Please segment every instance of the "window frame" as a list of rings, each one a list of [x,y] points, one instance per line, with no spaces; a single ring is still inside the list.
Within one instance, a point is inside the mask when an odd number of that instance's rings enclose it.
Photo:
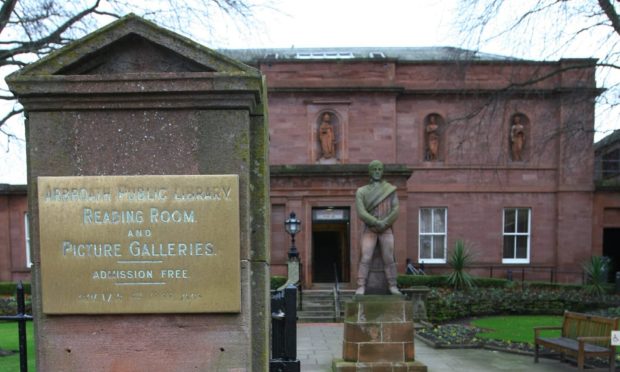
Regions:
[[[529,264],[531,257],[531,236],[532,214],[532,208],[528,207],[507,207],[502,209],[502,239],[501,250],[502,264]],[[517,250],[517,241],[516,237],[527,236],[526,258],[515,258]],[[505,239],[506,236],[510,236],[515,237],[513,248],[513,258],[508,258],[504,257]],[[518,232],[519,210],[527,210],[527,232]],[[515,211],[515,231],[507,233],[506,230],[506,215],[507,211]]]
[[[448,219],[448,207],[420,207],[418,214],[418,262],[426,264],[445,264],[447,261],[447,241],[448,225],[447,227]],[[425,258],[421,257],[422,236],[443,236],[443,243],[444,247],[443,254],[443,258]],[[435,232],[434,217],[435,210],[439,210],[440,209],[444,211],[444,231],[440,233]],[[431,209],[431,228],[432,232],[422,232],[422,211]],[[431,255],[434,251],[433,243],[434,245],[433,239],[431,239]]]
[[[26,268],[31,268],[32,264],[30,252],[30,229],[28,212],[24,212],[24,231],[25,239],[24,238],[25,245]]]

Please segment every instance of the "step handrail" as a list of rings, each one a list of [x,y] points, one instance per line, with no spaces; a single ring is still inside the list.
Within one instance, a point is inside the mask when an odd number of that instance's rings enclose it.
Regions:
[[[334,284],[333,288],[334,302],[334,319],[336,322],[339,321],[340,315],[340,288],[338,278],[337,268],[336,263],[333,264],[334,270]]]

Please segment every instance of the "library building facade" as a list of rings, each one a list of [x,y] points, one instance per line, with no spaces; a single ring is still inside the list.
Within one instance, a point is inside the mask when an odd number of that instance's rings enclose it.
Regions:
[[[304,288],[319,288],[337,281],[346,287],[355,288],[363,226],[355,207],[355,191],[369,182],[368,163],[378,159],[385,165],[384,178],[396,187],[400,214],[394,225],[395,255],[399,273],[404,273],[407,258],[433,275],[449,271],[447,261],[456,241],[463,240],[474,258],[471,273],[481,276],[562,282],[581,282],[583,275],[582,265],[593,255],[607,255],[612,261],[612,271],[620,270],[620,254],[614,251],[620,243],[620,195],[612,182],[599,182],[607,173],[597,172],[595,158],[618,150],[617,141],[600,146],[593,144],[595,98],[601,93],[595,83],[595,60],[575,59],[547,62],[529,61],[458,49],[458,48],[352,48],[221,50],[223,54],[260,69],[265,76],[268,92],[271,219],[271,275],[286,275],[291,239],[283,224],[293,211],[302,223],[295,240],[301,266],[301,277]],[[26,203],[25,187],[0,185],[0,281],[28,278]]]

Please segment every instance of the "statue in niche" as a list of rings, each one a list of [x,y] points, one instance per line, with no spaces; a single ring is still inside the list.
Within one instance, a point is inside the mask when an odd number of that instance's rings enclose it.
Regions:
[[[383,268],[391,294],[401,294],[397,287],[397,277],[396,264],[394,258],[394,236],[391,227],[398,217],[399,211],[399,203],[396,191],[396,187],[383,179],[384,166],[379,160],[374,160],[369,165],[370,183],[357,189],[355,198],[357,212],[360,218],[365,224],[361,240],[361,257],[358,270],[358,277],[356,294],[365,295],[371,261],[377,244],[381,251],[381,256],[383,260]]]
[[[425,127],[427,146],[425,160],[430,161],[434,161],[438,160],[440,140],[439,131],[439,126],[437,120],[438,115],[433,114],[428,117],[428,122]]]
[[[336,152],[334,128],[332,124],[332,117],[330,113],[326,112],[321,116],[321,123],[319,126],[319,138],[321,150],[321,155],[319,161],[321,163],[336,163]]]
[[[523,161],[523,149],[525,145],[525,128],[522,122],[522,115],[517,114],[513,116],[513,121],[510,130],[510,135],[511,155],[513,161]]]

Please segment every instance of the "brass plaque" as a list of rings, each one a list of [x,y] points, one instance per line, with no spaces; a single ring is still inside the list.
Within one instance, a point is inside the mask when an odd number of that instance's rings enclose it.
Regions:
[[[237,175],[191,175],[187,176],[106,176],[84,177],[38,177],[38,192],[43,312],[49,314],[240,312],[240,256],[239,191]]]

